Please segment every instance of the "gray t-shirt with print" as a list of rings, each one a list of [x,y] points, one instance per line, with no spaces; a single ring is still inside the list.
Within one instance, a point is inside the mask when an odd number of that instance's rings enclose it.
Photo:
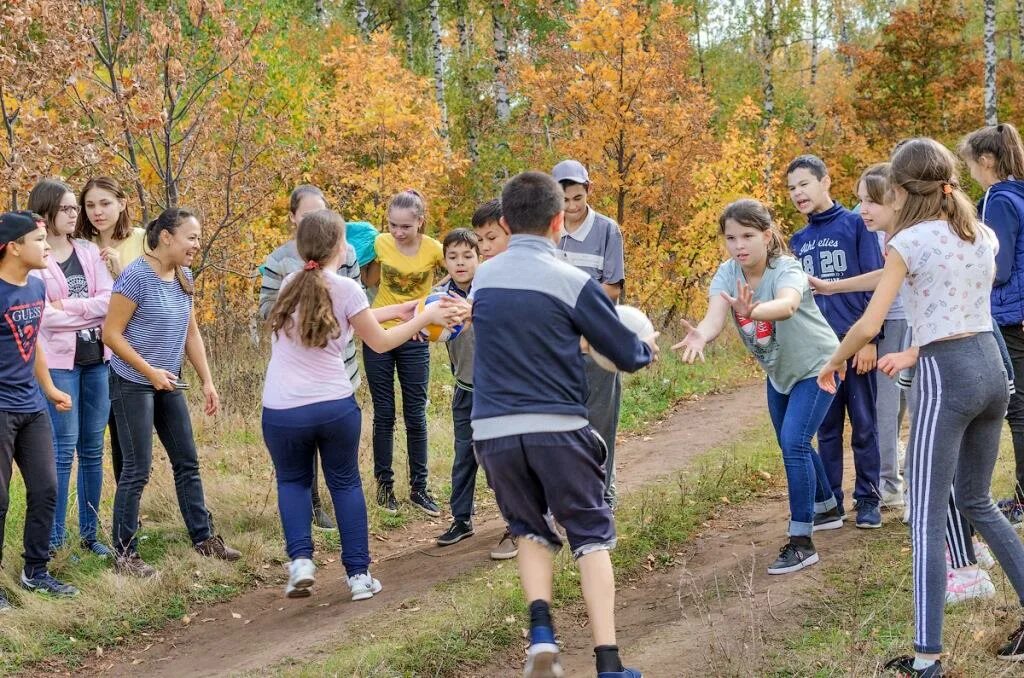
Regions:
[[[835,334],[822,315],[815,302],[805,273],[800,263],[792,256],[784,255],[776,258],[765,271],[760,283],[753,293],[754,300],[764,302],[772,301],[783,288],[793,288],[801,294],[801,303],[791,319],[772,322],[750,320],[732,312],[733,320],[745,345],[765,370],[772,385],[779,393],[788,394],[797,382],[817,375],[839,343]],[[713,298],[723,291],[734,297],[737,292],[737,282],[744,279],[741,266],[731,258],[720,266],[711,283],[710,294]]]

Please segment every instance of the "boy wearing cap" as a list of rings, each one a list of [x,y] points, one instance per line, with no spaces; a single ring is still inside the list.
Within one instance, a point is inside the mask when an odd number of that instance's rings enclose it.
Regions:
[[[54,386],[37,338],[45,303],[45,286],[40,279],[28,276],[31,270],[44,269],[49,251],[43,219],[29,212],[0,212],[0,381],[0,548],[2,552],[13,463],[17,463],[26,487],[26,500],[23,559],[26,563],[19,579],[23,588],[63,597],[75,596],[78,590],[53,578],[47,571],[49,537],[54,515],[56,498],[56,472],[51,425],[44,394],[60,412],[71,410],[71,398]],[[10,603],[0,590],[0,613],[10,609]]]
[[[579,161],[568,159],[556,164],[551,174],[561,185],[565,194],[564,226],[559,239],[558,252],[564,260],[587,273],[600,285],[613,303],[617,303],[624,284],[624,258],[622,234],[619,226],[614,220],[593,210],[588,204],[590,181],[586,168]],[[613,508],[616,500],[615,477],[615,442],[621,402],[621,379],[618,373],[606,371],[597,365],[589,355],[584,355],[584,364],[588,390],[587,405],[590,424],[604,440],[608,450],[606,466],[606,499]]]

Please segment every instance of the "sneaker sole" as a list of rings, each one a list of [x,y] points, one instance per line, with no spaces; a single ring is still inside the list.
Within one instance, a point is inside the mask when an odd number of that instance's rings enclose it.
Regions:
[[[514,552],[493,552],[493,551],[489,554],[491,559],[499,561],[513,559],[517,557],[518,553],[518,548]]]
[[[990,587],[982,587],[981,590],[967,589],[969,590],[961,593],[953,594],[951,599],[949,592],[946,592],[945,605],[953,605],[963,603],[972,600],[982,600],[994,598],[996,595],[995,587],[990,585]]]
[[[414,502],[411,502],[416,508],[425,514],[431,517],[441,517],[441,510],[431,510],[424,507]]]
[[[877,529],[882,527],[882,523],[861,523],[859,522],[854,525],[860,529]]]
[[[561,678],[565,675],[563,669],[558,661],[558,654],[557,645],[551,650],[541,650],[529,657],[523,674],[524,678]]]
[[[378,583],[378,585],[366,591],[352,594],[352,601],[363,601],[371,598],[382,591],[383,586]]]
[[[315,582],[314,577],[308,577],[297,581],[293,584],[286,587],[286,597],[291,598],[300,598],[309,597],[311,594],[311,589]]]
[[[997,659],[1009,662],[1020,662],[1024,661],[1024,653],[1020,654],[1014,655],[996,655]],[[0,610],[0,614],[1,613],[7,610]]]
[[[443,547],[453,545],[461,541],[474,535],[474,531],[469,531],[471,532],[465,533],[454,539],[450,540],[445,540],[437,539],[436,543],[439,547]]]
[[[840,517],[827,522],[812,526],[812,532],[840,529],[844,526],[844,519]]]
[[[795,565],[784,568],[775,568],[769,567],[767,571],[769,575],[778,575],[792,573],[803,569],[819,562],[819,557],[817,553],[814,554]]]
[[[323,526],[313,523],[312,526],[315,530],[323,532],[337,532],[339,528],[335,527],[329,527]]]

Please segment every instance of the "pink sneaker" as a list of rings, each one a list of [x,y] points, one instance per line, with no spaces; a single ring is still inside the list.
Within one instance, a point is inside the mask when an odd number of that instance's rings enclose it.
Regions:
[[[995,597],[996,592],[987,572],[974,567],[969,567],[958,570],[948,570],[947,575],[947,586],[945,600],[947,605],[957,604],[970,599],[982,599]]]

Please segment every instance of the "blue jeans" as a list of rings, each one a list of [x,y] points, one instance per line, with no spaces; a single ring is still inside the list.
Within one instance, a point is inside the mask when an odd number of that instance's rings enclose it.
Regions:
[[[451,512],[455,520],[466,522],[470,521],[473,511],[473,504],[478,466],[474,451],[472,435],[471,416],[473,393],[456,385],[452,401],[452,411],[454,434],[454,455],[452,473]]]
[[[814,377],[797,382],[788,395],[779,393],[768,379],[767,386],[767,397],[769,412],[782,453],[787,480],[791,518],[789,532],[790,536],[811,536],[813,529],[813,520],[815,512],[825,512],[836,506],[837,502],[829,483],[821,458],[810,444],[832,402],[833,396],[819,388]]]
[[[411,340],[390,351],[380,355],[364,343],[364,367],[374,407],[373,428],[374,475],[378,486],[393,486],[393,442],[396,413],[394,375],[397,370],[402,396],[404,421],[406,430],[411,489],[415,492],[426,489],[428,476],[427,463],[427,432],[426,407],[429,379],[429,343]]]
[[[205,504],[198,457],[184,391],[158,391],[149,384],[141,384],[126,380],[109,370],[110,404],[115,416],[123,463],[114,498],[112,541],[119,556],[137,551],[136,533],[139,523],[139,507],[142,493],[150,478],[154,427],[171,464],[179,509],[193,544],[198,544],[212,537],[211,518]]]
[[[63,545],[67,537],[65,522],[70,489],[70,479],[76,448],[78,457],[77,487],[79,532],[82,541],[91,542],[97,539],[98,514],[102,491],[104,434],[110,410],[108,373],[107,365],[102,362],[91,366],[77,366],[72,369],[51,369],[50,374],[55,386],[72,397],[72,409],[68,412],[60,412],[50,403],[49,410],[55,444],[57,483],[56,508],[50,538],[51,549]]]
[[[289,559],[312,558],[313,546],[311,531],[312,509],[311,496],[318,448],[326,484],[332,497],[340,535],[342,560],[348,576],[366,573],[370,564],[367,513],[358,466],[358,453],[361,428],[361,411],[352,396],[343,399],[280,410],[263,408],[262,431],[276,471],[279,510]]]
[[[833,491],[841,508],[844,502],[843,481],[844,459],[844,428],[847,414],[849,415],[855,476],[854,495],[855,502],[876,505],[880,502],[880,480],[881,460],[877,427],[876,404],[877,385],[875,370],[861,376],[851,365],[852,359],[848,363],[845,381],[840,384],[818,432],[820,454]]]

